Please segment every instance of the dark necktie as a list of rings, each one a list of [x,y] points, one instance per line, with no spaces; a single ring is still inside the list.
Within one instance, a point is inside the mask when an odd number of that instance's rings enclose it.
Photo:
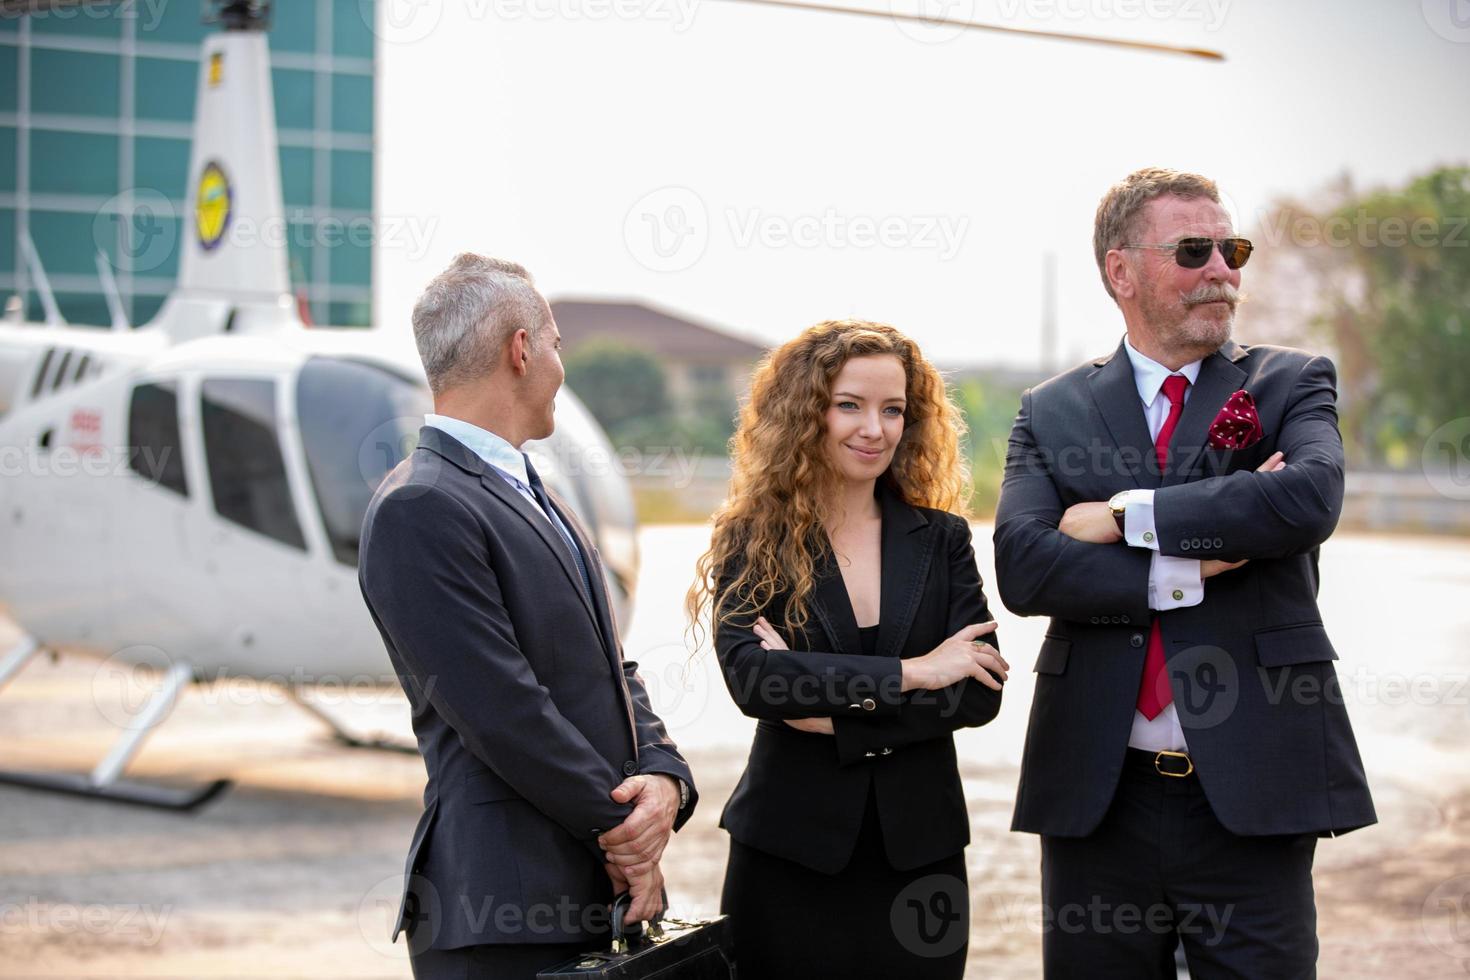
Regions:
[[[1152,620],[1144,667],[1136,704],[1138,710],[1151,722],[1172,700],[1172,692],[1165,673],[1165,654],[1159,621],[1156,614]],[[1170,401],[1169,412],[1155,439],[1156,458],[1161,472],[1165,471],[1168,455],[1168,447],[1183,411],[1185,394],[1190,381],[1182,375],[1171,375],[1163,382],[1163,393]]]
[[[580,575],[587,597],[591,602],[592,594],[589,576],[584,558],[574,539],[553,508],[543,483],[528,457],[523,453],[530,488],[550,524],[556,529],[567,547]]]

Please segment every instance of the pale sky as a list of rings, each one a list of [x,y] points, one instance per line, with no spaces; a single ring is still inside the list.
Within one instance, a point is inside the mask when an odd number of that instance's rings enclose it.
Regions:
[[[395,24],[380,23],[378,214],[383,221],[413,221],[426,235],[383,242],[377,253],[378,322],[404,329],[417,291],[461,249],[522,261],[550,298],[639,299],[773,343],[825,318],[851,316],[892,322],[944,364],[1038,364],[1042,252],[1058,255],[1060,354],[1065,365],[1112,349],[1123,328],[1098,279],[1090,244],[1093,212],[1107,185],[1141,165],[1167,165],[1211,175],[1228,195],[1242,232],[1277,195],[1308,195],[1345,170],[1361,185],[1396,183],[1438,165],[1470,163],[1470,1],[1448,0],[846,0],[875,10],[920,10],[978,21],[1219,49],[1225,63],[906,24],[710,0],[379,0]]]

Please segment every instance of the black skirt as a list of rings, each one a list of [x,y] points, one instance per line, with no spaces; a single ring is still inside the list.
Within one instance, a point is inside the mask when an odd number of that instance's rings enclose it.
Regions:
[[[737,966],[741,977],[756,980],[811,980],[815,978],[872,978],[878,980],[959,980],[964,974],[970,922],[967,879],[963,852],[914,870],[893,870],[885,854],[875,795],[870,788],[862,829],[849,865],[830,876],[731,840],[720,910],[732,919]]]

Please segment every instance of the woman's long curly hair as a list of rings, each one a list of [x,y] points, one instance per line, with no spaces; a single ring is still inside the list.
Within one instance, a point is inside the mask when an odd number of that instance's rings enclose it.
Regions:
[[[808,601],[816,582],[816,559],[830,550],[826,531],[833,519],[841,477],[825,450],[826,414],[832,401],[831,385],[845,363],[856,356],[893,355],[903,363],[906,379],[904,430],[890,466],[880,478],[908,504],[965,514],[970,493],[969,472],[958,447],[966,425],[949,396],[943,377],[909,338],[888,324],[851,320],[821,321],[768,354],[757,367],[730,446],[732,476],[728,498],[714,514],[711,547],[697,561],[696,576],[684,603],[697,652],[703,625],[762,615],[776,595],[788,594],[783,625],[789,636],[806,629],[809,615]]]

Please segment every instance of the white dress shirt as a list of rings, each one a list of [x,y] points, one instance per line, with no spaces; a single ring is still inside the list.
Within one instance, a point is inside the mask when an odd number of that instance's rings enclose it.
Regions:
[[[1203,600],[1204,591],[1200,560],[1159,555],[1153,505],[1154,489],[1130,490],[1125,500],[1124,535],[1129,546],[1148,548],[1153,551],[1149,577],[1149,607],[1156,611],[1196,605]],[[1203,361],[1196,360],[1173,371],[1137,351],[1125,336],[1124,347],[1131,364],[1151,439],[1155,441],[1169,413],[1170,401],[1162,392],[1164,380],[1172,374],[1184,375],[1190,383],[1183,398],[1188,402]],[[1135,710],[1129,742],[1130,747],[1152,751],[1168,750],[1182,751],[1188,748],[1172,701],[1151,721]]]

